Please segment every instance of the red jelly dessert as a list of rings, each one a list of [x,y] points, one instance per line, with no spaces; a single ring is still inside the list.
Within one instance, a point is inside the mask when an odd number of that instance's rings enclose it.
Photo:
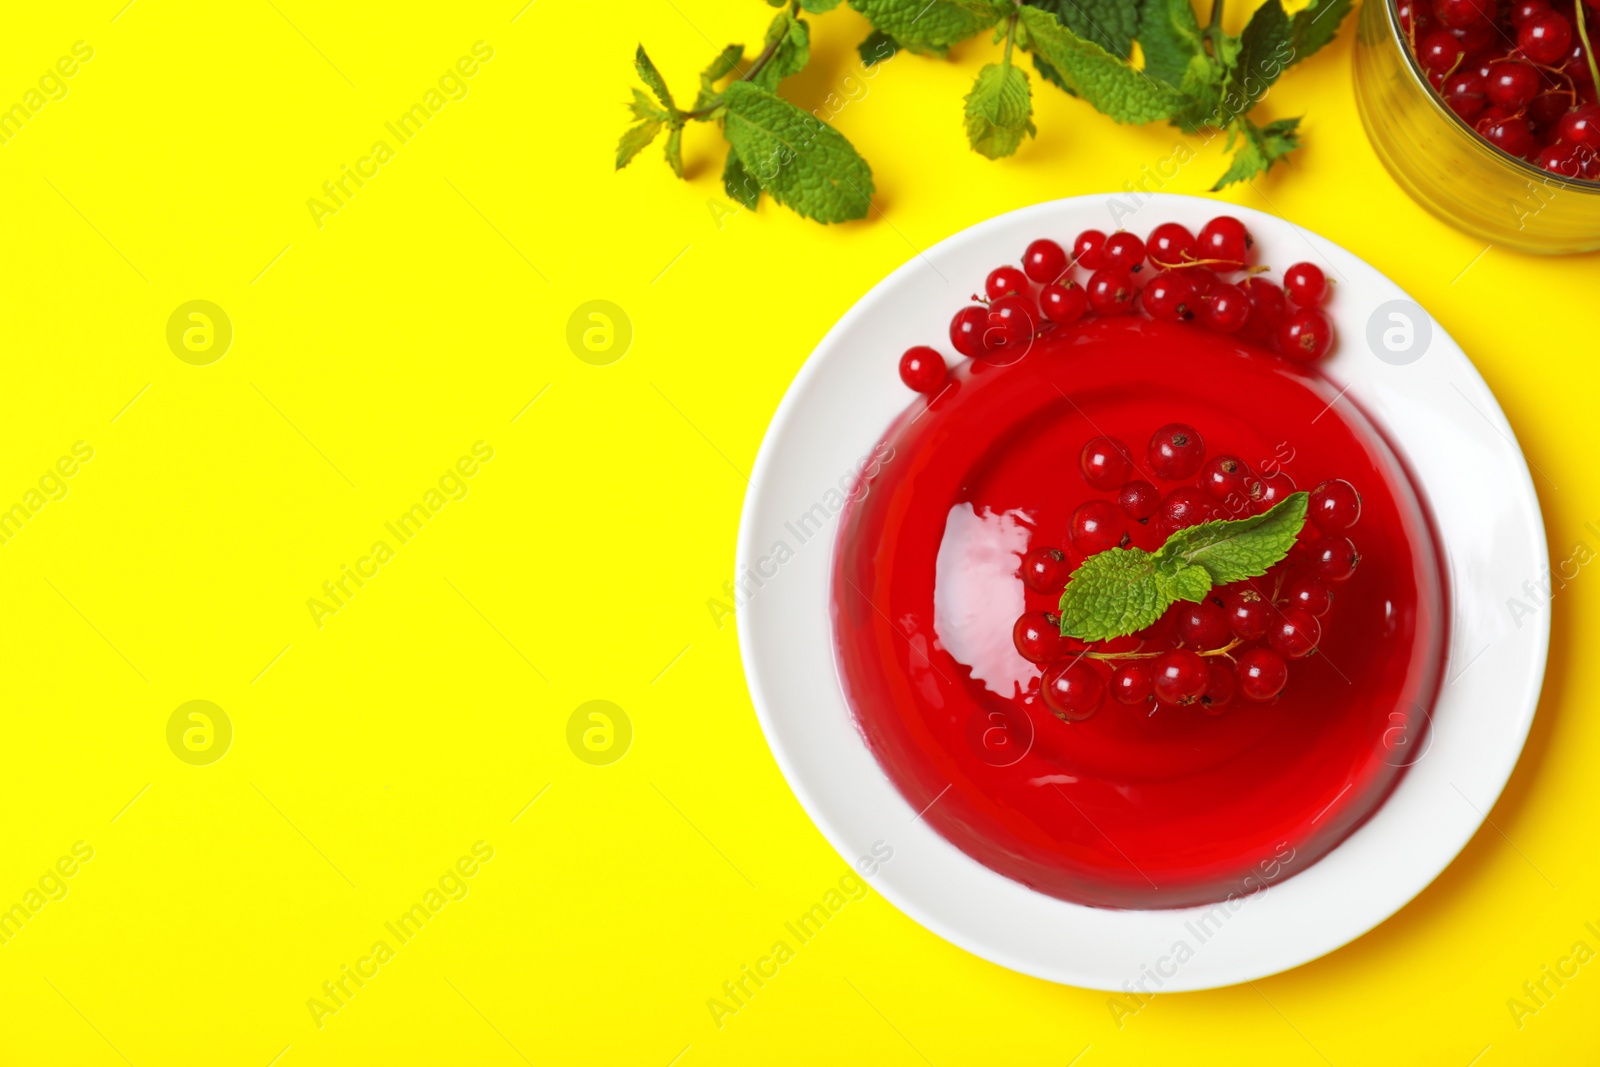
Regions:
[[[844,515],[835,552],[832,594],[838,671],[861,732],[887,774],[926,822],[976,860],[1035,889],[1076,903],[1119,908],[1181,907],[1213,902],[1300,872],[1329,852],[1378,808],[1419,748],[1439,685],[1446,644],[1445,586],[1427,515],[1402,465],[1363,413],[1307,364],[1328,349],[1322,276],[1295,269],[1284,292],[1211,276],[1243,268],[1249,245],[1230,229],[1167,233],[1161,227],[1139,251],[1158,269],[1141,268],[1120,242],[1093,233],[1073,245],[1074,261],[1104,283],[1060,320],[1051,315],[1051,290],[1076,291],[1075,281],[1047,277],[1065,257],[1037,248],[991,298],[1043,311],[1035,329],[992,328],[984,308],[969,309],[952,342],[975,358],[948,372],[936,395],[917,399],[887,432],[900,461],[884,466]],[[1258,577],[1213,587],[1197,600],[1181,599],[1137,633],[1100,641],[1062,635],[1063,591],[1097,555],[1158,550],[1168,538],[1212,520],[1261,515],[1295,497],[1308,515],[1287,556]],[[1241,321],[1215,310],[1242,297]]]

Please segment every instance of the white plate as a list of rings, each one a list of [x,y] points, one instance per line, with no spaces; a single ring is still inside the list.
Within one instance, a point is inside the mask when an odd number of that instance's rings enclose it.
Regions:
[[[1549,555],[1530,472],[1499,405],[1458,345],[1392,282],[1353,254],[1279,218],[1201,198],[1156,194],[1134,211],[1129,197],[1085,196],[1036,205],[970,227],[909,261],[862,298],[824,338],[787,392],[765,437],[744,507],[738,549],[740,643],[754,704],[775,757],[802,804],[828,840],[896,906],[939,936],[1002,966],[1053,981],[1108,990],[1180,991],[1244,982],[1308,962],[1358,937],[1404,906],[1452,861],[1494,805],[1524,745],[1542,683],[1548,644],[1548,611],[1522,587],[1544,576]],[[1169,219],[1197,229],[1222,211],[1242,218],[1259,244],[1255,259],[1281,270],[1297,260],[1316,261],[1337,284],[1329,309],[1338,330],[1337,350],[1323,368],[1380,426],[1408,464],[1436,520],[1448,574],[1452,632],[1445,678],[1426,745],[1378,813],[1323,859],[1265,891],[1211,908],[1118,911],[1085,907],[1040,894],[979,864],[927,826],[887,778],[856,730],[834,667],[829,607],[830,570],[840,493],[912,395],[897,379],[897,357],[910,345],[931,343],[950,354],[945,324],[995,265],[1017,262],[1029,240],[1047,235],[1064,244],[1085,228],[1144,232]],[[1512,615],[1511,596],[1535,609]]]

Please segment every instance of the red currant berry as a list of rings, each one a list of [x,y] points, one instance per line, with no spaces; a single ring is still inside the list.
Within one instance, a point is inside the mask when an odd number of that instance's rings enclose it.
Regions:
[[[1434,0],[1434,13],[1438,19],[1446,25],[1455,28],[1462,28],[1487,19],[1493,19],[1496,12],[1496,0]]]
[[[1059,717],[1068,721],[1081,721],[1090,717],[1098,710],[1104,699],[1105,685],[1099,673],[1089,664],[1074,660],[1053,666],[1044,673],[1041,686],[1044,703]]]
[[[1203,299],[1212,293],[1218,285],[1222,284],[1221,279],[1211,270],[1205,267],[1193,266],[1182,268],[1181,272],[1191,283],[1197,301]]]
[[[1102,250],[1107,237],[1102,231],[1091,229],[1082,232],[1074,242],[1074,261],[1079,265],[1091,271],[1100,269],[1103,265]]]
[[[1180,602],[1177,614],[1177,631],[1185,646],[1198,650],[1212,650],[1226,645],[1230,637],[1230,627],[1225,611],[1209,598],[1197,603]]]
[[[1157,477],[1169,481],[1183,481],[1195,476],[1205,459],[1205,444],[1199,432],[1192,427],[1184,424],[1173,423],[1162,427],[1152,436],[1148,451],[1149,463]]]
[[[1573,101],[1573,93],[1564,86],[1542,92],[1526,107],[1526,116],[1533,124],[1533,131],[1535,135],[1535,145],[1539,144],[1539,138],[1547,134],[1546,128],[1557,124]]]
[[[1321,637],[1321,627],[1316,617],[1304,610],[1297,608],[1290,608],[1277,616],[1270,625],[1267,636],[1271,647],[1282,656],[1289,659],[1303,658],[1314,651]]]
[[[1008,295],[1026,295],[1029,291],[1028,279],[1024,272],[1013,266],[1002,266],[994,270],[988,275],[985,287],[987,296],[992,300]]]
[[[1455,28],[1450,31],[1455,35],[1465,55],[1470,57],[1481,53],[1490,47],[1501,34],[1494,22],[1487,20],[1480,20],[1461,28]]]
[[[1239,335],[1252,340],[1263,340],[1274,337],[1287,311],[1287,305],[1284,291],[1274,283],[1258,276],[1246,279],[1241,285],[1250,299],[1251,308],[1249,316]]]
[[[1195,317],[1192,306],[1195,301],[1193,287],[1182,271],[1162,270],[1151,277],[1144,287],[1142,298],[1144,308],[1153,318],[1164,321],[1179,321]]]
[[[1120,545],[1127,532],[1127,518],[1119,508],[1108,501],[1096,499],[1085,502],[1074,511],[1069,526],[1069,538],[1073,548],[1083,556],[1088,556]]]
[[[1044,316],[1052,322],[1061,325],[1070,325],[1078,321],[1087,309],[1087,294],[1082,287],[1069,280],[1064,284],[1052,283],[1045,285],[1040,294],[1040,302]]]
[[[1243,327],[1250,313],[1250,301],[1245,291],[1237,285],[1223,283],[1214,288],[1206,300],[1202,302],[1199,311],[1200,322],[1208,328],[1218,333],[1235,333]]]
[[[1487,88],[1488,82],[1484,76],[1476,71],[1464,71],[1452,75],[1445,80],[1441,88],[1441,94],[1452,110],[1464,120],[1471,121],[1481,114],[1488,103]]]
[[[1158,513],[1161,499],[1159,492],[1151,483],[1143,480],[1135,480],[1127,483],[1118,491],[1117,502],[1128,517],[1144,524]]]
[[[973,358],[986,354],[989,349],[987,334],[989,327],[988,308],[978,305],[972,305],[959,310],[952,319],[950,327],[950,338],[953,346],[961,355]]]
[[[1050,239],[1038,239],[1029,244],[1023,256],[1023,269],[1028,278],[1039,283],[1055,282],[1067,270],[1067,255],[1060,245]]]
[[[1579,149],[1575,146],[1557,141],[1544,147],[1535,154],[1534,161],[1541,168],[1565,177],[1576,177],[1580,174],[1581,166],[1578,156]]]
[[[1457,38],[1447,28],[1431,32],[1417,44],[1416,52],[1418,61],[1429,73],[1442,75],[1455,68],[1464,56],[1465,52]]]
[[[1060,621],[1058,615],[1043,611],[1029,611],[1019,617],[1013,627],[1013,639],[1016,649],[1025,659],[1038,664],[1054,662],[1063,658],[1070,652],[1070,647],[1060,633]]]
[[[1210,220],[1201,230],[1197,240],[1199,258],[1209,260],[1217,260],[1216,269],[1222,271],[1234,271],[1243,269],[1252,243],[1251,237],[1243,223],[1231,216],[1219,216]]]
[[[1009,295],[993,300],[988,307],[987,326],[985,337],[987,352],[1006,350],[1008,355],[1013,354],[1019,349],[1026,350],[1031,343],[1037,330],[1039,316],[1036,307],[1022,296]]]
[[[1232,670],[1220,657],[1212,658],[1208,666],[1209,675],[1207,688],[1200,699],[1201,708],[1206,714],[1214,716],[1221,715],[1236,693],[1237,682]]]
[[[1117,231],[1106,239],[1102,252],[1103,265],[1105,269],[1135,272],[1141,270],[1146,254],[1146,246],[1138,236],[1126,231]]]
[[[1571,48],[1573,36],[1571,23],[1559,13],[1553,11],[1531,17],[1518,28],[1517,41],[1519,49],[1530,59],[1537,63],[1549,66],[1562,60]]]
[[[1036,593],[1047,595],[1057,595],[1062,591],[1070,575],[1071,567],[1065,555],[1060,549],[1051,547],[1037,547],[1028,551],[1022,558],[1020,574],[1026,588]]]
[[[1104,436],[1098,436],[1087,441],[1080,455],[1080,469],[1086,482],[1093,488],[1109,491],[1117,488],[1130,477],[1133,471],[1133,466],[1127,446],[1115,438]]]
[[[1316,617],[1322,617],[1331,609],[1332,594],[1326,584],[1314,578],[1301,578],[1290,584],[1286,590],[1285,597],[1290,606],[1303,610]]]
[[[1538,71],[1529,63],[1517,61],[1493,64],[1486,85],[1486,94],[1492,103],[1514,111],[1526,107],[1540,91],[1540,79]]]
[[[917,392],[931,395],[937,393],[944,385],[947,375],[947,370],[943,355],[928,346],[915,346],[904,353],[899,362],[899,373],[902,380],[908,387]]]
[[[1295,482],[1288,476],[1280,471],[1263,475],[1260,479],[1261,490],[1258,506],[1264,511],[1281,502],[1296,491]]]
[[[1241,511],[1245,503],[1259,498],[1261,487],[1259,480],[1239,458],[1224,455],[1213,457],[1206,462],[1201,471],[1200,484],[1211,497],[1220,503],[1227,504],[1232,511]]]
[[[1307,308],[1319,306],[1323,301],[1326,294],[1326,278],[1324,272],[1316,265],[1306,262],[1293,264],[1284,274],[1284,291],[1288,299],[1298,306]]]
[[[1561,118],[1559,128],[1559,137],[1563,140],[1594,152],[1600,152],[1600,104],[1585,104],[1570,111]]]
[[[1513,4],[1510,11],[1510,20],[1513,27],[1518,27],[1529,18],[1545,13],[1551,10],[1550,0],[1517,0]]]
[[[1138,291],[1130,273],[1121,270],[1099,269],[1092,274],[1087,285],[1088,300],[1090,307],[1099,314],[1109,317],[1126,313],[1130,310]]]
[[[1264,635],[1273,616],[1273,609],[1264,597],[1253,588],[1245,588],[1232,593],[1223,609],[1231,630],[1240,638],[1253,639]]]
[[[1246,699],[1257,702],[1273,701],[1283,690],[1288,680],[1288,667],[1282,658],[1270,649],[1257,647],[1247,650],[1238,657],[1237,674],[1239,690]]]
[[[1348,538],[1336,537],[1324,539],[1313,544],[1312,563],[1318,576],[1326,581],[1341,582],[1349,579],[1354,573],[1361,559],[1354,545]]]
[[[1342,479],[1331,479],[1321,483],[1311,491],[1308,503],[1308,515],[1320,530],[1330,533],[1339,532],[1356,525],[1361,513],[1361,497],[1352,484]]]
[[[1118,703],[1129,706],[1146,704],[1153,694],[1153,685],[1149,670],[1143,664],[1135,662],[1120,666],[1113,673],[1110,686],[1112,696]]]
[[[1181,265],[1192,261],[1196,258],[1197,246],[1195,236],[1185,227],[1176,223],[1162,223],[1152,230],[1146,243],[1147,254],[1150,262],[1158,268],[1167,268]]]
[[[1210,673],[1207,664],[1197,653],[1187,649],[1165,652],[1154,660],[1152,683],[1156,698],[1163,704],[1182,705],[1193,703],[1205,693],[1210,681]]]
[[[1580,39],[1574,46],[1564,65],[1564,71],[1576,84],[1593,86],[1593,74],[1588,65],[1588,51]],[[1595,30],[1590,30],[1591,39],[1596,36]]]
[[[1159,514],[1162,528],[1170,533],[1202,523],[1213,517],[1213,508],[1200,489],[1192,486],[1181,486],[1171,491],[1163,500]]]
[[[1280,326],[1278,332],[1279,347],[1285,355],[1298,362],[1310,363],[1319,359],[1327,353],[1332,343],[1332,325],[1327,316],[1317,308],[1303,307],[1288,316]]]

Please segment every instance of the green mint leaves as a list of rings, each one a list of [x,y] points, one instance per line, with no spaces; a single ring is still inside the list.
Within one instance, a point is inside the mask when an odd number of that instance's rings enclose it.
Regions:
[[[1122,124],[1167,122],[1185,133],[1224,132],[1233,157],[1214,189],[1261,176],[1301,145],[1298,117],[1257,123],[1249,115],[1286,69],[1327,45],[1351,10],[1353,0],[1314,0],[1291,16],[1279,0],[1264,0],[1237,37],[1221,30],[1222,0],[1208,0],[1209,25],[1202,26],[1190,0],[847,0],[874,28],[858,48],[860,67],[842,79],[826,110],[830,117],[860,96],[879,65],[905,52],[942,58],[952,46],[988,32],[1004,50],[999,62],[985,64],[964,100],[963,121],[972,150],[994,160],[1014,154],[1035,131],[1032,88],[1018,52],[1028,52],[1040,77]],[[745,207],[756,208],[763,193],[807,218],[832,223],[864,218],[871,209],[871,170],[846,138],[826,121],[783,100],[779,87],[811,62],[811,30],[805,17],[831,12],[846,0],[766,0],[776,12],[753,59],[738,45],[729,45],[703,70],[693,107],[681,110],[642,45],[635,54],[635,69],[646,90],[635,89],[629,109],[634,120],[616,146],[616,168],[621,169],[666,130],[666,157],[671,170],[683,177],[682,130],[691,121],[720,123],[730,147],[723,174],[726,193]]]
[[[1060,599],[1061,634],[1087,641],[1107,640],[1131,634],[1150,626],[1177,600],[1200,602],[1211,588],[1261,576],[1288,554],[1306,520],[1308,493],[1296,492],[1264,513],[1242,519],[1211,521],[1173,533],[1156,553],[1134,548],[1113,548],[1088,557],[1070,579]]]

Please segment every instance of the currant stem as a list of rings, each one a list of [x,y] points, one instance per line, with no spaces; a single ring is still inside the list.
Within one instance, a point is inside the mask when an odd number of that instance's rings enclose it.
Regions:
[[[752,80],[767,64],[772,59],[783,39],[782,37],[767,44],[748,69],[736,80],[748,82]],[[723,96],[719,94],[713,102],[701,108],[681,113],[682,119],[702,119],[722,105]],[[796,2],[790,14],[798,14],[799,7]]]
[[[1088,658],[1092,658],[1103,661],[1111,661],[1133,659],[1146,659],[1158,657],[1166,653],[1161,651],[1151,652],[1141,652],[1136,651],[1122,653],[1086,652],[1082,655]],[[1204,657],[1226,656],[1243,642],[1243,639],[1235,637],[1226,645],[1216,649],[1199,651],[1197,655]]]
[[[1600,68],[1591,46],[1586,26],[1586,17],[1583,0],[1574,0],[1575,6],[1575,15],[1579,37],[1583,44],[1587,63],[1591,73],[1592,84],[1600,85]]]

